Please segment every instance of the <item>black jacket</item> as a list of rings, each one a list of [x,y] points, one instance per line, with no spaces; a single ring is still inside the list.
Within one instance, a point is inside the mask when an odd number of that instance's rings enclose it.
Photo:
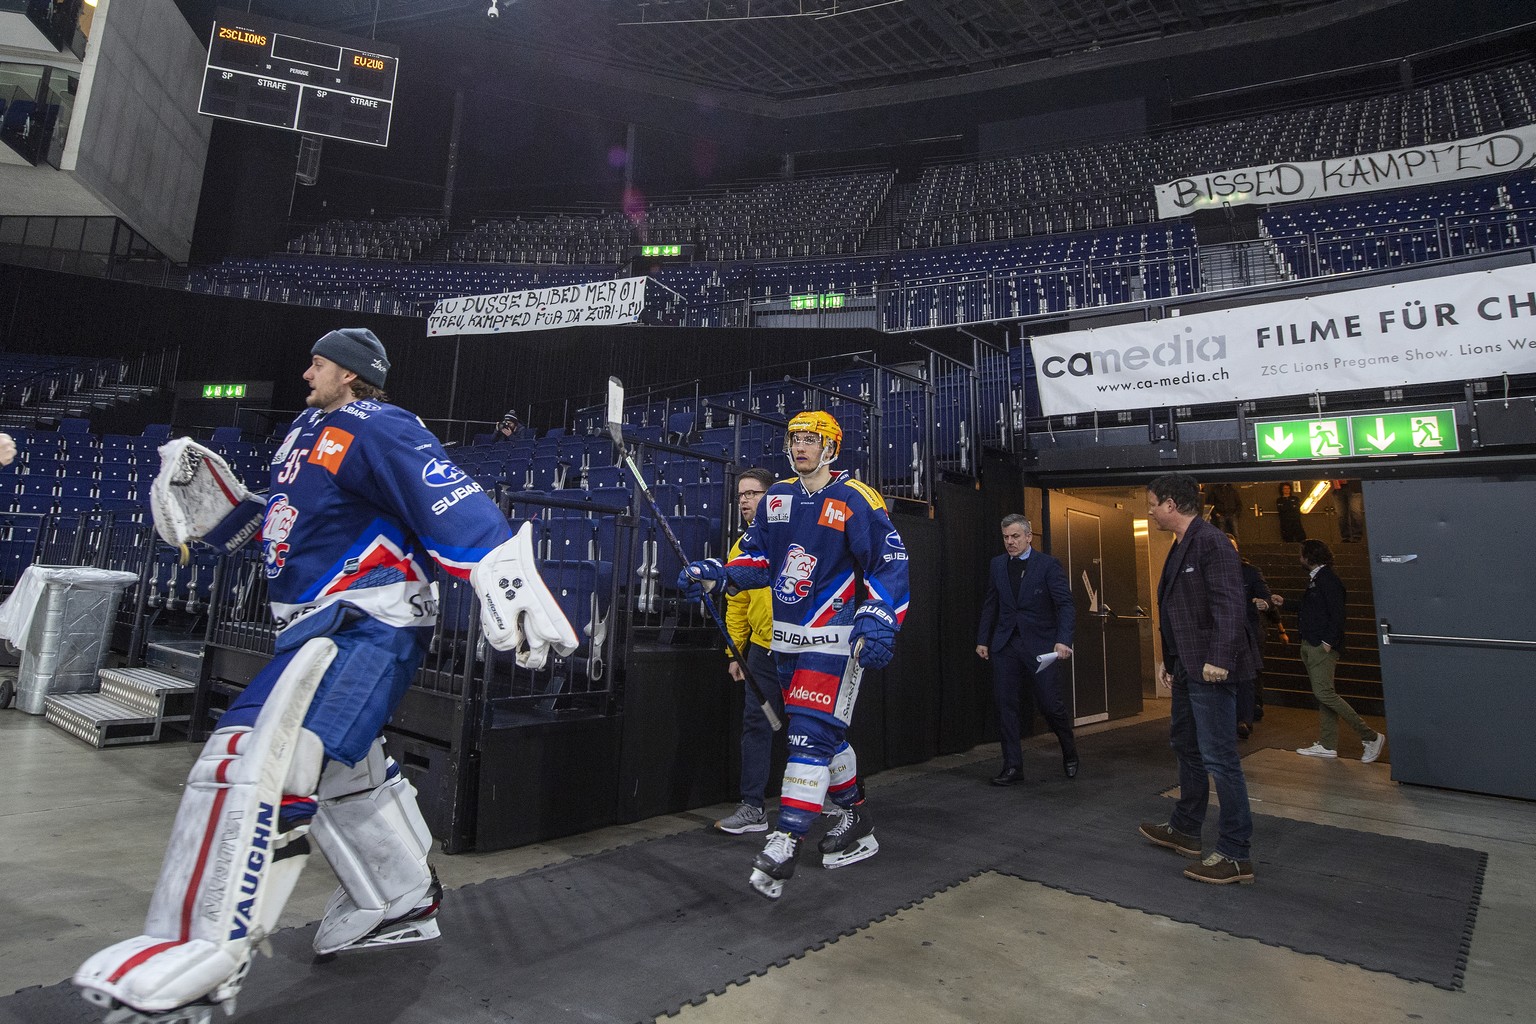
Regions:
[[[1302,639],[1314,645],[1320,645],[1325,642],[1341,654],[1344,650],[1346,589],[1331,566],[1323,566],[1313,578],[1301,598],[1299,613],[1299,626]]]

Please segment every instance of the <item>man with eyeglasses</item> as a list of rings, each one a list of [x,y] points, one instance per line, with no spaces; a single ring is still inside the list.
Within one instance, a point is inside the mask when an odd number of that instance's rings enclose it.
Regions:
[[[872,856],[879,850],[847,736],[864,668],[883,668],[893,657],[895,638],[909,603],[908,555],[878,492],[844,472],[830,470],[843,440],[840,424],[826,411],[798,413],[787,425],[785,448],[798,478],[771,485],[741,543],[741,553],[727,564],[711,559],[688,564],[678,582],[690,595],[718,587],[739,589],[772,588],[773,650],[785,698],[789,757],[783,779],[777,827],[755,859],[750,883],[764,897],[777,900],[794,871],[802,842],[829,796],[840,816],[818,843],[824,868],[841,868]]]
[[[740,804],[731,815],[715,822],[716,829],[731,834],[768,831],[765,796],[773,749],[773,730],[752,690],[745,685],[741,741]],[[771,593],[763,588],[731,594],[726,600],[725,621],[728,635],[747,663],[746,668],[762,689],[762,697],[772,704],[777,715],[783,718],[783,698],[770,648],[774,629]],[[764,494],[774,481],[767,469],[753,468],[742,471],[737,481],[738,508],[744,528],[751,525]],[[732,679],[744,685],[746,677],[741,664],[732,657],[727,668]],[[729,552],[729,560],[742,554],[739,537]]]
[[[1252,820],[1246,784],[1236,745],[1236,681],[1254,672],[1246,628],[1246,595],[1239,556],[1222,532],[1203,519],[1199,484],[1187,474],[1171,473],[1155,477],[1146,488],[1148,519],[1157,529],[1173,533],[1176,541],[1166,557],[1157,592],[1163,659],[1156,669],[1157,682],[1171,689],[1170,742],[1178,762],[1180,795],[1167,822],[1142,822],[1138,833],[1150,842],[1199,861],[1184,870],[1185,877],[1208,884],[1249,884],[1255,880],[1251,857]],[[1214,850],[1203,858],[1202,831],[1213,779],[1219,805],[1218,835]]]

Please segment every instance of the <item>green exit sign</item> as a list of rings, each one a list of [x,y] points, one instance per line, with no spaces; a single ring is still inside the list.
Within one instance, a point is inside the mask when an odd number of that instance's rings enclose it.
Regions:
[[[203,384],[201,391],[201,397],[205,399],[242,399],[246,397],[247,384],[241,383],[235,384]]]
[[[1354,456],[1434,454],[1459,450],[1454,414],[1449,408],[1343,417],[1298,419],[1254,423],[1256,454],[1260,462],[1326,459]]]
[[[648,245],[642,246],[641,254],[645,257],[657,257],[680,256],[682,252],[682,246],[678,244],[671,244],[667,245]]]
[[[1458,451],[1458,443],[1454,414],[1450,408],[1410,412],[1350,417],[1355,455],[1400,454],[1423,454]]]
[[[795,296],[791,296],[790,303],[792,309],[813,309],[840,308],[844,306],[846,301],[846,296],[841,293],[818,294]]]

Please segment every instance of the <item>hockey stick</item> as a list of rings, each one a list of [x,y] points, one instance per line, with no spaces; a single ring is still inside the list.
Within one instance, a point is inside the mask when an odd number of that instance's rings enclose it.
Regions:
[[[660,508],[632,455],[624,442],[622,425],[624,393],[622,383],[615,377],[610,377],[608,387],[607,428],[619,454],[653,512],[680,563],[685,565],[690,561],[667,518]],[[746,682],[759,703],[762,711],[774,732],[782,730],[783,723],[752,674],[745,659],[727,630],[709,594],[702,591],[701,599],[718,629],[725,639],[732,656],[740,667]]]
[[[834,714],[851,723],[853,705],[857,698],[857,688],[862,678],[863,667],[858,663],[866,640],[861,637],[852,644],[849,657],[840,680],[837,695],[839,706],[834,709]],[[845,709],[841,705],[845,701],[849,704]]]

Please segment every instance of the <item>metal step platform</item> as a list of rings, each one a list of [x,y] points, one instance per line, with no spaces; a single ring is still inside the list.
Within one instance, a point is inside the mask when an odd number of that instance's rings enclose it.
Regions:
[[[199,676],[202,658],[202,641],[188,641],[166,642],[150,641],[146,646],[146,666],[153,669],[159,669],[168,674],[195,682]]]
[[[164,725],[188,723],[197,686],[194,682],[150,668],[106,668],[97,673],[101,683],[101,692],[53,695],[47,699],[44,712],[47,720],[94,747],[102,747],[159,741]]]

